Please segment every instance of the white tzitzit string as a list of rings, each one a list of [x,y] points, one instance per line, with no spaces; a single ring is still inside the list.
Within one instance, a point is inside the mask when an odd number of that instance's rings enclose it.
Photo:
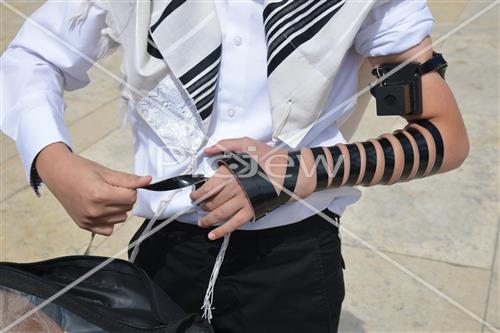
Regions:
[[[95,236],[95,233],[93,232],[91,232],[91,237],[87,247],[85,251],[84,250],[84,255],[90,255],[91,250]]]
[[[163,213],[172,199],[174,195],[179,191],[177,189],[177,191],[169,195],[166,199],[161,201],[153,217],[148,223],[138,239],[135,245],[129,258],[130,263],[134,263],[135,260],[137,256],[142,242],[142,238],[141,236],[148,233],[152,228],[155,223],[158,219]]]
[[[212,305],[214,296],[214,289],[215,285],[229,242],[230,234],[224,235],[224,239],[218,254],[210,277],[209,282],[204,299],[204,302],[201,308],[203,311],[202,318],[206,319],[210,322],[213,317],[212,312],[213,309]],[[282,130],[287,119],[292,110],[293,100],[289,99],[288,102],[288,108],[281,118],[279,125],[276,131],[273,133],[272,138],[271,146],[275,146],[278,140],[278,136]]]
[[[161,201],[152,219],[148,223],[143,231],[137,240],[129,259],[130,263],[134,263],[139,251],[142,240],[142,235],[147,234],[153,227],[155,223],[162,215],[176,194],[182,190],[178,189],[168,195],[165,199]],[[184,173],[188,174],[193,172],[195,168],[196,158],[196,151],[192,149],[191,151],[190,162],[189,166],[186,169]]]
[[[213,317],[212,312],[213,308],[212,306],[214,295],[214,289],[217,278],[229,243],[230,234],[225,235],[214,265],[206,292],[203,305],[201,308],[203,311],[202,318],[206,319],[210,322]],[[271,146],[275,146],[277,144],[278,138],[277,138],[283,128],[286,121],[292,109],[293,104],[293,100],[289,100],[288,103],[289,107],[282,117],[280,121],[279,125],[275,133],[273,133],[272,138]]]
[[[69,21],[70,25],[70,28],[73,29],[76,27],[81,26],[82,24],[86,19],[93,4],[89,1],[82,1],[82,2],[79,8],[75,14],[71,17]]]
[[[201,308],[203,311],[202,318],[207,319],[209,323],[213,317],[212,312],[213,309],[212,306],[214,295],[214,289],[217,278],[229,243],[230,235],[232,234],[228,234],[224,236],[223,242],[220,249],[218,254],[211,274],[206,292],[204,299],[204,302]]]
[[[280,134],[292,110],[293,104],[293,100],[289,98],[288,102],[288,106],[289,106],[285,113],[284,113],[276,130],[277,131],[273,131],[272,136],[272,141],[270,145],[270,146],[275,147],[278,141],[278,137]]]

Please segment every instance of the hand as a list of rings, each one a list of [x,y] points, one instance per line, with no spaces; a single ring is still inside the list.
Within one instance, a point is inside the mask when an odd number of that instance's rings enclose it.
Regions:
[[[96,163],[71,153],[67,146],[62,143],[54,143],[44,148],[38,155],[36,161],[36,168],[42,180],[63,206],[71,217],[80,228],[106,236],[111,235],[115,224],[127,221],[127,212],[131,210],[136,200],[136,189],[151,183],[151,176],[138,176],[114,171]]]
[[[221,222],[227,221],[209,233],[208,237],[213,240],[222,237],[238,228],[253,219],[254,215],[253,209],[245,193],[229,169],[225,166],[220,166],[214,175],[202,186],[197,190],[191,193],[191,199],[194,201],[206,198],[200,206],[209,213],[198,222],[199,226],[205,228]],[[215,145],[205,149],[206,155],[215,155],[227,151],[248,153],[257,161],[275,187],[277,193],[280,192],[288,162],[288,153],[286,149],[277,149],[256,140],[245,138],[221,140]],[[313,192],[315,184],[307,184],[299,177],[299,181],[296,194],[300,197],[304,197]]]

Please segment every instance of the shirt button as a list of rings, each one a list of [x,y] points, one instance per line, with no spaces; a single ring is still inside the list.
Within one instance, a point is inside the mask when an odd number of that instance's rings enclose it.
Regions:
[[[229,109],[227,112],[228,116],[232,118],[233,117],[235,116],[235,110],[233,109]]]
[[[242,38],[240,36],[236,36],[235,38],[234,36],[234,43],[236,46],[240,46],[242,43]]]

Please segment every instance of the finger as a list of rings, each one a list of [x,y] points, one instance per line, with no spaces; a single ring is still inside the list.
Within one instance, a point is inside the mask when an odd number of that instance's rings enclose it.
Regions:
[[[198,221],[198,225],[203,228],[208,227],[214,224],[225,221],[231,218],[244,206],[245,202],[243,202],[238,198],[233,198],[223,204],[213,211],[209,213]]]
[[[133,206],[137,199],[137,191],[132,189],[114,186],[106,186],[103,191],[104,191],[103,195],[106,199],[104,203],[108,206]]]
[[[99,217],[93,219],[93,221],[107,221],[111,218],[113,218],[117,216],[122,216],[127,214],[133,207],[134,206],[113,206],[109,207],[106,207],[100,215]]]
[[[224,152],[225,151],[239,152],[246,151],[246,146],[249,138],[244,138],[228,139],[220,140],[219,142],[212,146],[205,148],[204,152],[208,155],[212,155]]]
[[[233,217],[223,224],[212,231],[208,235],[209,240],[215,240],[220,238],[236,230],[241,226],[248,222],[252,219],[251,213],[244,209],[240,209]]]
[[[227,182],[233,178],[231,171],[226,172],[227,168],[225,167],[220,167],[215,174],[206,181],[201,187],[194,191],[190,193],[190,197],[192,201],[196,201],[197,202],[201,200],[205,200],[215,195],[223,189]]]
[[[207,199],[215,195],[224,188],[221,185],[217,186],[218,182],[217,180],[213,179],[213,177],[212,177],[204,183],[201,187],[194,191],[190,193],[190,199],[194,202],[198,203]]]
[[[128,189],[114,186],[108,184],[102,183],[103,184],[96,185],[85,193],[86,199],[95,207],[125,206],[133,206],[135,203],[137,194],[135,190]]]
[[[108,206],[100,202],[92,202],[87,204],[82,207],[81,212],[83,218],[83,222],[92,225],[100,221],[107,219],[113,216],[124,214],[132,209],[134,205],[127,205],[129,204],[121,205],[114,205]]]
[[[120,213],[108,217],[101,222],[96,224],[104,226],[105,225],[111,225],[125,222],[127,220],[128,216],[126,213]]]
[[[97,234],[99,234],[105,236],[109,236],[112,234],[114,227],[114,225],[104,225],[100,226],[94,226],[90,228],[86,229]]]
[[[209,212],[214,210],[237,195],[241,190],[238,184],[234,181],[230,181],[217,195],[213,196],[209,199],[201,203],[201,208]]]
[[[131,174],[119,172],[111,170],[107,170],[103,175],[106,182],[111,185],[131,189],[136,189],[147,185],[151,182],[152,178],[151,176],[139,176]]]
[[[129,210],[127,210],[123,208],[117,207],[113,207],[111,211],[107,211],[98,217],[97,218],[93,218],[91,223],[97,225],[112,223],[119,223],[124,222],[127,218]]]

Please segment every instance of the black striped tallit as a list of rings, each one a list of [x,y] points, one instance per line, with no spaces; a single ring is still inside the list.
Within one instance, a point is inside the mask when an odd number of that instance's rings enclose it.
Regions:
[[[218,44],[215,48],[200,61],[189,69],[181,73],[176,73],[183,87],[187,92],[193,101],[200,116],[203,120],[209,117],[212,111],[215,97],[221,57],[222,45]],[[147,50],[150,55],[159,59],[163,59],[163,55],[156,45],[152,35],[157,30],[163,27],[167,28],[169,24],[175,24],[176,20],[182,20],[183,18],[176,14],[182,6],[195,6],[197,1],[174,0],[169,2],[159,17],[150,28]]]
[[[268,76],[279,66],[284,63],[287,57],[303,44],[315,36],[331,19],[344,3],[340,0],[295,0],[293,1],[286,1],[268,2],[263,9],[263,22],[266,35],[268,64],[267,69]],[[180,81],[194,103],[202,119],[208,118],[211,114],[217,89],[217,81],[219,73],[222,45],[218,44],[205,55],[198,63],[181,73],[176,73]],[[157,48],[152,34],[158,29],[167,28],[169,24],[175,24],[176,20],[182,20],[181,15],[177,14],[182,6],[195,6],[199,1],[183,0],[172,0],[167,5],[157,20],[151,25],[148,40],[147,52],[153,57],[160,59],[164,58],[161,51]]]

